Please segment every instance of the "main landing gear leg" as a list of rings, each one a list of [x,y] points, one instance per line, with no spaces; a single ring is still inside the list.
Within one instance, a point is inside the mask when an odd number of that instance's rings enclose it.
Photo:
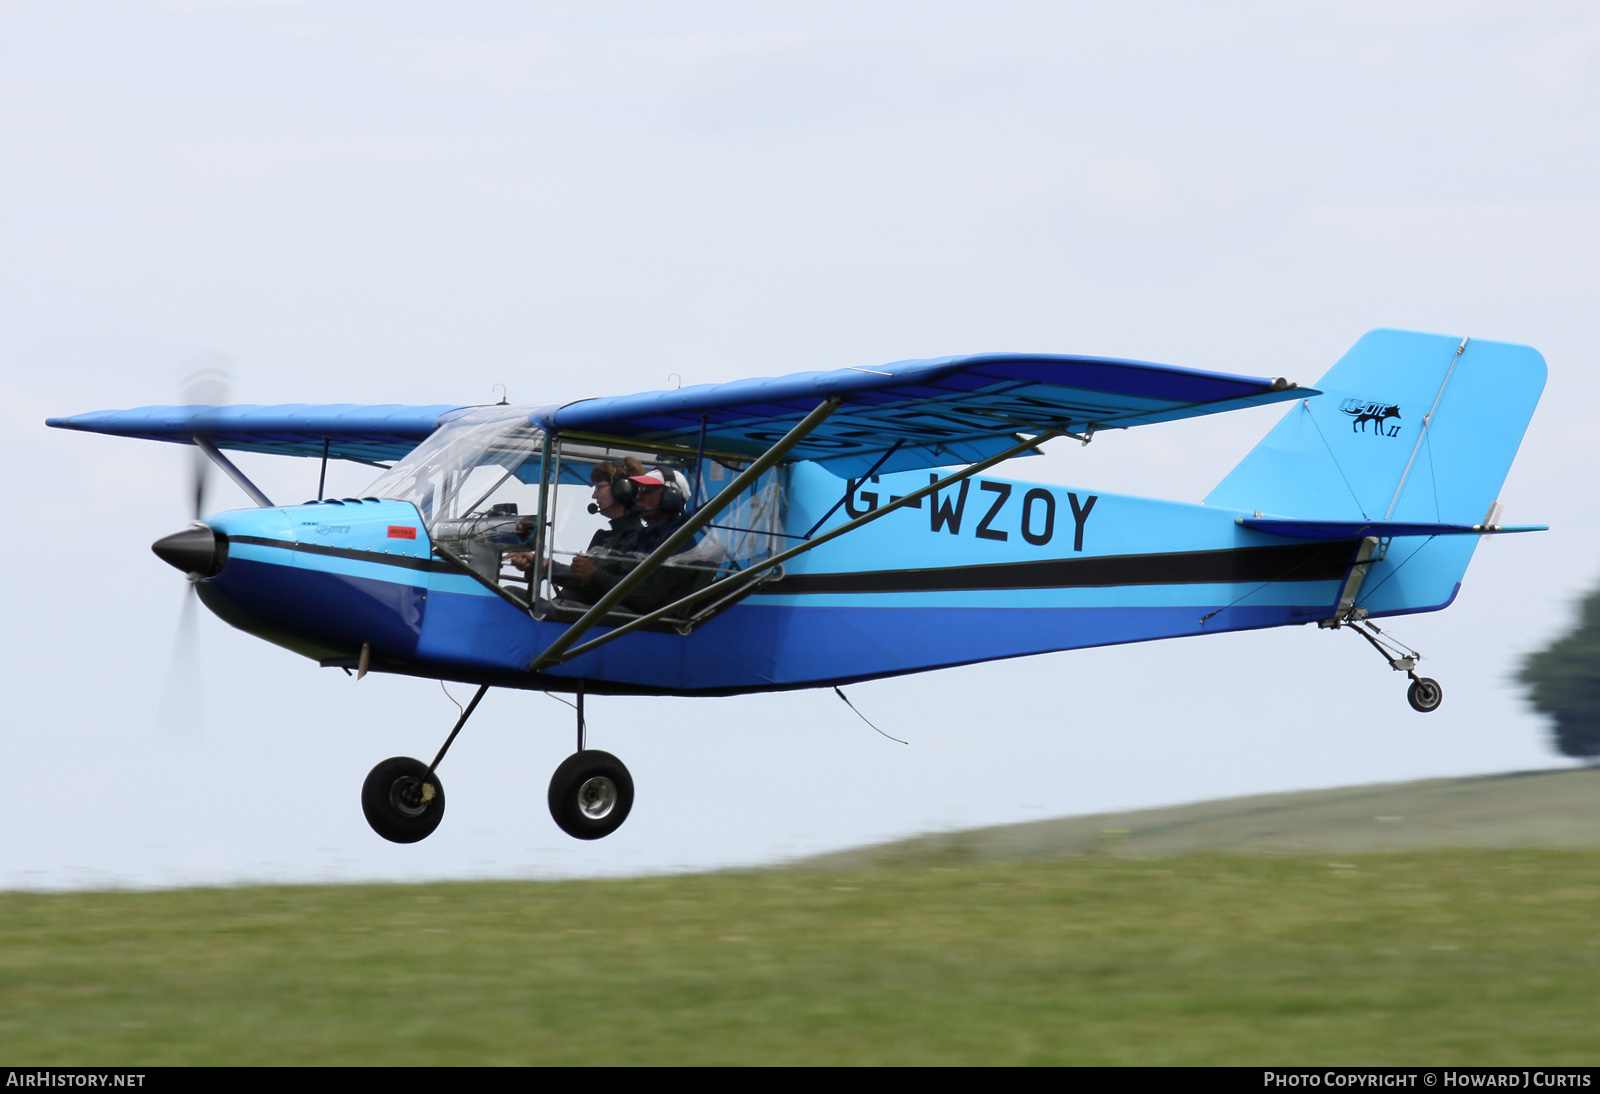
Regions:
[[[558,767],[551,780],[548,798],[551,815],[561,829],[574,838],[589,840],[599,839],[616,830],[625,820],[633,804],[634,788],[630,773],[618,758],[606,752],[587,749],[583,688],[580,682],[576,695],[577,727],[577,751]]]
[[[1408,702],[1415,711],[1430,714],[1442,704],[1442,689],[1438,682],[1430,678],[1418,676],[1414,670],[1421,656],[1418,652],[1390,637],[1369,621],[1362,619],[1348,619],[1341,621],[1328,621],[1319,625],[1326,627],[1347,626],[1359,633],[1385,660],[1393,670],[1405,672],[1411,681],[1407,693]]]
[[[379,836],[396,843],[413,843],[424,839],[436,829],[442,819],[445,805],[444,793],[436,770],[456,737],[489,689],[488,684],[479,687],[430,766],[408,757],[396,757],[380,762],[369,774],[362,788],[362,807],[368,823]]]

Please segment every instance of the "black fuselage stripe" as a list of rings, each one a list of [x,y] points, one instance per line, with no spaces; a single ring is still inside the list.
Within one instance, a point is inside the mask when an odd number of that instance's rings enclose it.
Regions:
[[[1347,571],[1360,540],[1184,552],[1058,559],[972,566],[821,574],[790,574],[761,590],[762,595],[996,590],[1161,585],[1221,584],[1285,581],[1328,581],[1341,579]]]
[[[1360,540],[1348,540],[1199,551],[1057,559],[971,566],[816,574],[790,574],[760,590],[765,595],[993,590],[1340,580],[1346,574]],[[453,564],[440,560],[241,535],[227,537],[232,541],[397,566],[407,569],[456,574],[460,572]]]
[[[458,568],[442,560],[418,558],[413,556],[384,554],[376,551],[345,548],[241,535],[229,535],[229,541],[274,547],[304,553],[317,554],[396,566],[407,569],[456,574],[460,573]]]

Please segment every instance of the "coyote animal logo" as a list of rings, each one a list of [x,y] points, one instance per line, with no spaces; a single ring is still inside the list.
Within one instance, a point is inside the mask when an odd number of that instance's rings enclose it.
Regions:
[[[1393,437],[1399,434],[1401,427],[1398,421],[1401,417],[1399,405],[1353,399],[1346,399],[1340,405],[1341,411],[1352,417],[1352,431],[1366,432],[1366,423],[1374,423],[1373,435]],[[1396,424],[1386,425],[1387,419],[1396,419]]]

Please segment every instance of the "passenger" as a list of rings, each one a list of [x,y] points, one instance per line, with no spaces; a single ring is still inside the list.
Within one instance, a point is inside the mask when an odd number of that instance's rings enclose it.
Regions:
[[[632,550],[646,556],[667,540],[687,519],[686,508],[687,500],[675,474],[667,468],[660,468],[629,477],[635,492],[635,503],[642,525]],[[676,565],[670,560],[632,590],[622,603],[624,608],[642,615],[671,603],[692,591],[702,575],[698,569]],[[673,555],[683,554],[695,546],[692,539],[678,546]]]
[[[639,540],[646,550],[654,550],[685,522],[686,500],[671,471],[664,469],[658,469],[630,476],[630,481],[635,484],[635,504],[644,527]]]

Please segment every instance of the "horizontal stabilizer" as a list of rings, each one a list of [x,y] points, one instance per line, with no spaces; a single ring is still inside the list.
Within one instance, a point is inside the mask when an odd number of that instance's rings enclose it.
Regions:
[[[1503,526],[1499,525],[1402,522],[1398,521],[1329,521],[1259,518],[1238,518],[1236,523],[1260,532],[1296,539],[1325,540],[1369,537],[1384,538],[1414,536],[1505,534],[1549,530],[1547,525]]]

